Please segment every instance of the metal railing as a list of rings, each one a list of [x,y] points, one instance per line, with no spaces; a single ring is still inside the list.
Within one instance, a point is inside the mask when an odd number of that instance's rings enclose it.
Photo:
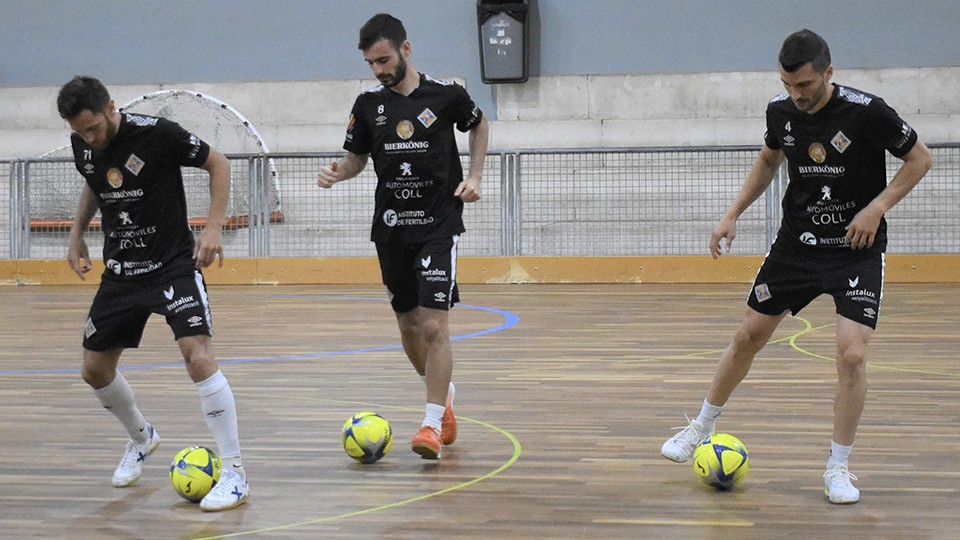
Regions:
[[[710,232],[735,196],[756,157],[759,147],[704,147],[591,149],[531,149],[490,152],[486,159],[481,201],[465,206],[464,219],[468,231],[461,243],[461,256],[512,256],[705,255]],[[373,256],[375,252],[369,238],[376,178],[370,165],[356,178],[325,191],[315,186],[318,169],[341,154],[331,153],[231,155],[234,220],[224,233],[228,257],[312,257]],[[83,181],[69,158],[0,160],[9,172],[9,188],[0,194],[0,259],[59,259],[65,256],[68,235]],[[931,145],[935,165],[918,187],[889,213],[891,253],[960,253],[960,144]],[[781,198],[788,180],[784,167],[768,190],[739,220],[734,254],[757,255],[765,253],[779,228]],[[184,168],[190,216],[205,217],[208,201],[206,172]],[[93,257],[102,247],[102,233],[93,229],[85,236]],[[892,177],[901,161],[888,156],[888,177]]]

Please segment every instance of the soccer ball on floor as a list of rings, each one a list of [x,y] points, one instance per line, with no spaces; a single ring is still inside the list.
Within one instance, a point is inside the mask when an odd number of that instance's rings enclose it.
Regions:
[[[741,441],[731,434],[712,434],[696,448],[694,455],[694,468],[697,475],[703,482],[717,489],[728,490],[740,483],[749,471],[748,451]]]
[[[392,430],[387,420],[375,412],[365,411],[355,414],[343,424],[342,435],[342,444],[347,454],[359,462],[366,464],[374,463],[389,453],[392,447]]]
[[[200,502],[210,491],[219,479],[221,467],[221,461],[218,455],[210,449],[202,446],[193,446],[182,449],[174,458],[170,468],[170,480],[175,491],[186,500],[193,502]]]

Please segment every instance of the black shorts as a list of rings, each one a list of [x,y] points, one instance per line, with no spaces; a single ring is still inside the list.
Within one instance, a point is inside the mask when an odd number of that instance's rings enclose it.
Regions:
[[[393,309],[397,313],[405,313],[419,306],[435,309],[448,310],[460,300],[456,279],[458,234],[452,237],[439,239],[420,244],[376,243],[383,283],[387,289]]]
[[[94,352],[138,347],[148,318],[154,313],[164,315],[176,338],[200,335],[212,335],[212,323],[205,283],[200,271],[193,274],[173,278],[168,281],[155,281],[146,286],[142,283],[127,283],[106,280],[102,281],[89,312],[84,331],[83,347]]]
[[[795,315],[819,295],[828,294],[833,296],[837,314],[843,317],[875,329],[879,315],[883,284],[885,259],[883,252],[872,257],[854,260],[847,264],[827,265],[820,261],[795,261],[787,262],[781,259],[773,260],[768,256],[759,270],[747,302],[750,307],[761,314],[778,315],[788,310]]]

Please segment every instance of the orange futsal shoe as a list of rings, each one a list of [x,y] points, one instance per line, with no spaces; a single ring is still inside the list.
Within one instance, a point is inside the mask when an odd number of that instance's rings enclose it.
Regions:
[[[450,445],[454,443],[457,437],[457,423],[456,418],[452,409],[452,394],[448,392],[448,394],[444,413],[442,419],[441,441],[443,445]]]
[[[434,428],[427,426],[421,426],[418,432],[412,440],[412,450],[424,459],[438,459],[441,447],[440,433]]]

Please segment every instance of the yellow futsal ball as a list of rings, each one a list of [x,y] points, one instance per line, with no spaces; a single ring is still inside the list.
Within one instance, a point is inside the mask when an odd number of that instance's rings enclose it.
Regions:
[[[725,490],[731,489],[742,481],[749,471],[749,462],[747,449],[740,440],[731,434],[713,434],[705,440],[696,449],[694,455],[694,468],[697,475],[703,482],[718,489]]]
[[[193,446],[182,449],[174,458],[170,468],[170,480],[175,491],[186,500],[193,502],[200,502],[210,491],[219,479],[221,466],[221,461],[215,452],[208,448],[201,446]]]
[[[363,411],[355,414],[343,424],[342,433],[342,442],[344,449],[349,456],[362,463],[367,464],[376,462],[388,453],[392,447],[392,430],[387,420],[375,412]]]

